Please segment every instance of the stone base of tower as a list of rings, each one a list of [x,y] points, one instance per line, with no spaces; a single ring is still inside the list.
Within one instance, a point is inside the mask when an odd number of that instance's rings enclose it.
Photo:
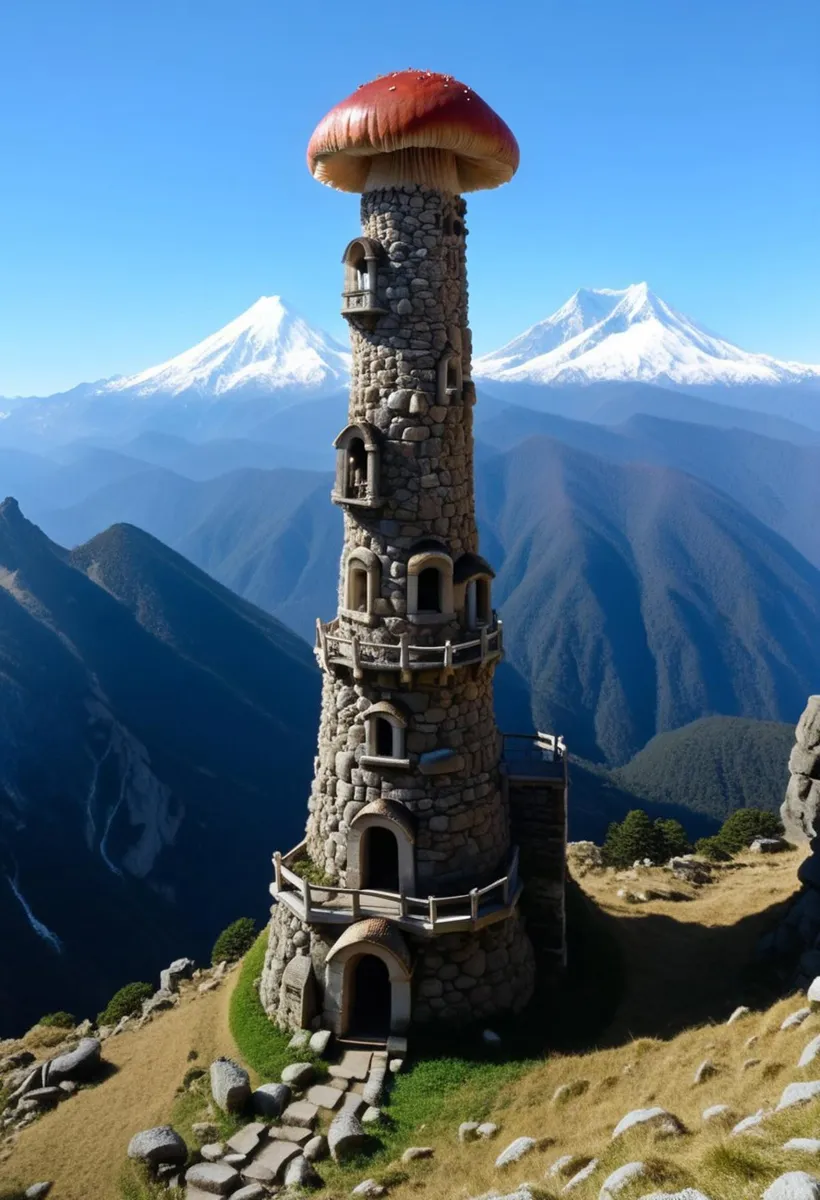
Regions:
[[[387,922],[371,919],[331,931],[306,924],[281,903],[273,907],[267,954],[260,984],[260,998],[267,1014],[287,1030],[323,1026],[340,1035],[403,1036],[411,1025],[484,1021],[521,1011],[532,996],[535,982],[535,961],[532,947],[518,913],[478,931],[424,939],[401,933]],[[370,1020],[372,1028],[361,1027]]]

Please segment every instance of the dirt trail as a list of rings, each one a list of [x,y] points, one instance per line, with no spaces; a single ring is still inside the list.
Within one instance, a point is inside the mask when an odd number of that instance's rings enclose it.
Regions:
[[[167,1122],[177,1088],[189,1066],[188,1054],[193,1048],[199,1053],[198,1064],[207,1065],[218,1055],[238,1056],[228,1024],[229,999],[239,975],[235,970],[220,989],[183,1003],[143,1028],[105,1041],[102,1057],[119,1070],[96,1088],[84,1090],[22,1132],[10,1159],[0,1165],[0,1187],[16,1182],[26,1186],[43,1179],[54,1180],[53,1200],[117,1200],[119,1181],[131,1136],[139,1130]],[[104,1162],[99,1158],[100,1147],[106,1147]]]

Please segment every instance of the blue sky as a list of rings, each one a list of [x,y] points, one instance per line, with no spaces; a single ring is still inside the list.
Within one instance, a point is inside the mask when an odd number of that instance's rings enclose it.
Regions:
[[[27,0],[0,9],[0,395],[43,393],[161,361],[216,329],[264,294],[280,293],[313,322],[344,338],[338,307],[341,250],[358,227],[358,199],[322,188],[307,174],[303,152],[316,121],[359,83],[383,71],[410,66],[448,71],[470,83],[510,124],[521,143],[522,166],[511,186],[470,199],[471,314],[477,350],[491,349],[554,309],[579,286],[622,286],[643,279],[672,304],[745,348],[820,363],[820,70],[820,6],[816,0],[464,0],[359,5],[323,0]]]

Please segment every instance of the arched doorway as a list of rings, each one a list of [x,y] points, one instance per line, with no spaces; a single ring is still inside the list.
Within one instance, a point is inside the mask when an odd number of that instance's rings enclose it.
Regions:
[[[441,598],[441,576],[439,570],[435,567],[425,567],[418,576],[418,612],[425,612],[440,613],[442,609]]]
[[[365,829],[362,838],[361,860],[363,865],[361,887],[380,891],[399,892],[399,851],[397,838],[391,830],[380,826],[372,826]]]
[[[388,967],[382,959],[370,954],[364,954],[350,965],[348,986],[350,990],[348,1032],[351,1036],[369,1038],[381,1038],[389,1036],[391,1027],[392,990]]]

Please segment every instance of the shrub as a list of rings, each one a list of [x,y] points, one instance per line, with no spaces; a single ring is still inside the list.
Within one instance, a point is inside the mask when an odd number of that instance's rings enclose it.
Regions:
[[[604,860],[607,865],[622,867],[631,866],[635,861],[647,858],[654,862],[659,861],[661,850],[661,840],[657,829],[645,811],[637,809],[630,811],[621,823],[612,823],[609,827],[602,849]]]
[[[655,822],[655,826],[658,831],[661,843],[663,861],[667,861],[671,858],[681,856],[691,852],[691,846],[685,830],[679,821],[672,819],[660,819]]]
[[[75,1017],[70,1013],[63,1011],[57,1011],[43,1015],[37,1023],[41,1026],[63,1029],[73,1029],[77,1023]]]
[[[243,917],[235,921],[221,932],[214,945],[212,953],[212,963],[215,965],[223,961],[233,962],[242,957],[252,946],[256,938],[255,923],[253,919],[248,917]]]
[[[716,836],[724,850],[730,855],[739,853],[748,848],[756,838],[777,838],[783,833],[783,826],[775,813],[753,808],[744,808],[736,811],[726,820]]]
[[[709,837],[702,838],[697,841],[695,845],[695,852],[699,855],[711,861],[716,862],[727,861],[731,856],[724,848],[717,835]]]
[[[140,1011],[143,1001],[151,997],[154,993],[154,989],[150,984],[143,982],[135,982],[124,986],[111,999],[106,1007],[98,1016],[97,1022],[99,1026],[109,1026],[116,1025],[123,1017],[133,1015]]]

